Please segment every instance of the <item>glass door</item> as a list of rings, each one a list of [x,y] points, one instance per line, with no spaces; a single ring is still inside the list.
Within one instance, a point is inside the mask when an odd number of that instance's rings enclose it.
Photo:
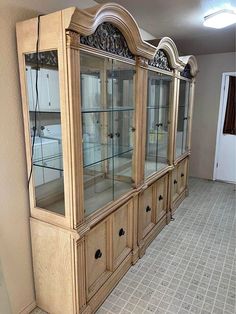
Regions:
[[[172,89],[172,77],[167,75],[160,74],[149,70],[148,73],[148,82],[147,105],[146,140],[145,168],[145,178],[157,171],[168,165],[168,140],[169,136],[170,114],[170,109]]]
[[[82,114],[83,136],[83,156],[84,178],[84,199],[85,215],[89,215],[97,209],[116,199],[128,191],[132,188],[132,166],[133,146],[132,139],[133,133],[134,91],[133,86],[134,66],[121,62],[83,52],[81,52],[81,100]]]
[[[189,114],[189,110],[190,88],[190,82],[185,80],[180,80],[179,93],[178,112],[177,129],[176,138],[176,142],[175,157],[177,158],[183,154],[188,151],[188,131],[189,119],[190,119]]]
[[[32,151],[32,166],[30,178],[33,182],[35,191],[35,200],[36,206],[53,212],[57,214],[65,215],[64,194],[63,156],[62,153],[61,118],[58,61],[57,50],[40,52],[37,57],[36,53],[29,54],[25,55],[27,92],[30,121],[30,128]]]

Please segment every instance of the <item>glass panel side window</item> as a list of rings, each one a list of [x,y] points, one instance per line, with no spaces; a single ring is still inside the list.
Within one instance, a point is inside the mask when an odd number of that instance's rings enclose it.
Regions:
[[[65,215],[64,192],[63,160],[62,155],[61,117],[60,103],[59,82],[58,60],[57,50],[39,52],[37,59],[37,54],[35,53],[25,55],[27,92],[30,122],[30,129],[32,149],[32,178],[35,190],[36,206],[61,215]]]
[[[177,129],[176,140],[176,158],[180,156],[185,153],[188,149],[188,135],[189,113],[189,108],[190,86],[190,81],[180,80],[179,94],[178,113]]]
[[[81,100],[82,116],[83,138],[83,156],[84,178],[84,199],[85,215],[89,215],[97,209],[102,207],[114,200],[131,188],[132,178],[132,160],[133,142],[132,138],[133,134],[133,113],[134,109],[133,90],[133,83],[134,69],[127,64],[110,59],[93,55],[88,53],[81,52]]]
[[[172,77],[165,75],[160,74],[149,70],[148,72],[147,115],[146,138],[145,170],[145,177],[147,177],[153,173],[160,170],[168,164],[168,139],[169,135],[170,115],[170,107],[172,87]]]

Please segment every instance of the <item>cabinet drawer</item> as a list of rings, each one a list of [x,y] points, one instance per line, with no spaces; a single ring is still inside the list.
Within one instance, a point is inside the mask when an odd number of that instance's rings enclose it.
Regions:
[[[171,180],[171,186],[172,202],[174,202],[176,200],[179,194],[178,191],[178,174],[177,167],[172,171]]]
[[[132,223],[133,207],[133,203],[132,201],[118,209],[113,215],[113,269],[114,269],[119,266],[119,265],[125,258],[128,255],[132,248]]]
[[[168,174],[157,181],[156,186],[156,204],[157,202],[156,209],[156,223],[166,214],[167,210],[167,206],[168,188]]]
[[[86,253],[86,260],[87,294],[87,299],[90,299],[94,294],[102,285],[107,279],[110,276],[112,268],[111,249],[111,219],[110,217],[100,223],[89,232],[85,239]]]
[[[186,188],[187,178],[187,167],[188,159],[182,160],[178,167],[178,191],[180,195]]]
[[[153,185],[152,185],[143,192],[140,196],[139,205],[140,217],[140,221],[142,232],[142,238],[144,238],[154,226],[155,224],[155,211],[153,197]]]

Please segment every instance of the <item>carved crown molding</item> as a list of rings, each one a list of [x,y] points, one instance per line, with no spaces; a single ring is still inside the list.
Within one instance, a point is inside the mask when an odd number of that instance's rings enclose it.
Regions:
[[[127,43],[126,40],[120,30],[112,24],[108,22],[103,22],[103,23],[99,25],[93,34],[86,36],[80,36],[80,43],[98,49],[111,53],[121,56],[126,58],[133,59],[135,58],[131,51],[130,51]]]
[[[141,36],[139,28],[136,22],[130,13],[126,9],[119,5],[114,3],[108,3],[99,5],[83,10],[75,8],[70,8],[65,10],[64,13],[65,28],[76,32],[83,36],[90,36],[95,32],[99,25],[105,22],[113,24],[123,35],[126,40],[129,49],[133,55],[140,56],[144,57],[148,59],[153,59],[156,51],[155,47],[148,43],[143,40]]]
[[[192,77],[195,77],[197,75],[198,71],[198,67],[196,57],[192,55],[188,56],[184,56],[180,57],[181,61],[186,65],[188,64],[190,68],[189,70]]]
[[[148,63],[149,65],[162,69],[162,70],[171,71],[170,64],[169,66],[168,58],[166,54],[163,50],[157,50],[155,56],[153,60],[149,60]]]
[[[77,33],[73,31],[67,31],[66,34],[66,41],[67,45],[75,48],[79,48],[80,42],[80,35]]]
[[[147,67],[148,67],[148,62],[149,60],[145,58],[139,56],[137,57],[136,58],[136,63],[138,66]]]
[[[185,63],[180,59],[179,55],[178,50],[174,42],[171,38],[167,37],[163,37],[158,44],[156,50],[162,50],[167,54],[170,67],[170,68],[175,69],[179,71],[183,71],[185,66]]]

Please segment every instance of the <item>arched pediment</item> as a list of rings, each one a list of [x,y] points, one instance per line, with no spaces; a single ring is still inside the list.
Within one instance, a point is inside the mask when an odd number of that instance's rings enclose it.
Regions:
[[[179,58],[179,54],[176,46],[174,42],[171,38],[167,37],[163,37],[159,42],[156,49],[157,51],[160,50],[164,51],[168,59],[170,69],[176,69],[182,72],[185,66],[184,62]]]
[[[189,70],[192,77],[195,77],[197,75],[198,71],[198,67],[196,57],[192,55],[188,55],[190,56],[184,56],[180,57],[180,58],[184,64],[189,66]]]
[[[139,28],[136,22],[130,13],[126,9],[119,5],[114,3],[106,3],[108,4],[99,5],[83,10],[76,8],[72,8],[68,9],[68,15],[65,20],[67,21],[65,27],[67,30],[71,30],[76,32],[83,36],[89,36],[95,33],[99,26],[105,23],[109,23],[115,27],[121,32],[125,39],[127,43],[128,47],[132,54],[143,57],[149,59],[153,59],[155,52],[155,47],[148,43],[143,40],[141,36]]]

